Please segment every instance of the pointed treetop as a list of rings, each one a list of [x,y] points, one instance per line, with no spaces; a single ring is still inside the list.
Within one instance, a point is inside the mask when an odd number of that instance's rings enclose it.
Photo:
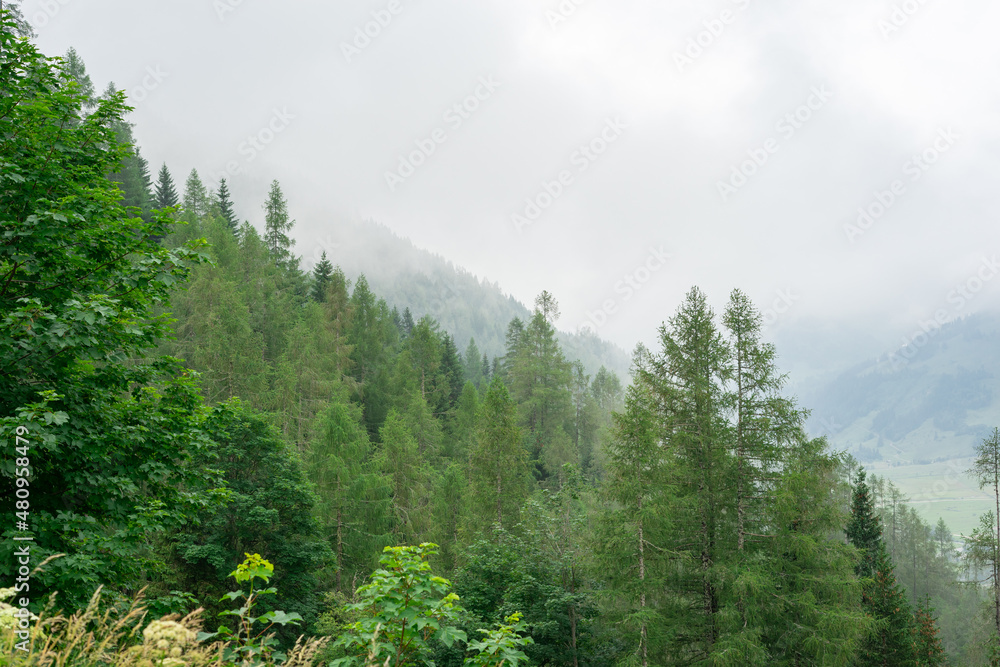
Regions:
[[[547,322],[551,325],[560,317],[560,312],[558,303],[553,295],[546,291],[544,291],[535,298],[535,312],[541,314]]]
[[[85,65],[82,59],[74,48],[70,47],[65,56],[65,72],[80,86],[80,92],[86,96],[85,109],[88,111],[96,106],[95,91],[92,81],[87,73]]]
[[[158,175],[158,180],[155,189],[155,199],[156,207],[161,209],[163,208],[177,206],[179,203],[178,195],[171,175],[165,163],[163,163]]]
[[[325,250],[321,255],[321,259],[314,268],[313,273],[314,283],[313,283],[311,295],[314,301],[322,303],[326,301],[326,292],[331,280],[333,272],[333,264],[328,260]]]
[[[233,204],[226,180],[223,176],[220,181],[216,196],[219,209],[219,213],[234,234],[237,231],[239,224],[238,218],[235,214]]]
[[[862,559],[858,566],[857,571],[859,576],[872,576],[878,551],[882,544],[882,531],[879,517],[876,513],[870,488],[866,481],[866,473],[862,467],[858,474],[852,497],[851,516],[845,532],[849,542],[861,551]]]
[[[200,178],[196,169],[192,169],[185,183],[185,188],[183,206],[184,210],[188,215],[197,219],[205,215],[208,211],[208,193],[206,188]]]
[[[289,218],[288,203],[283,194],[278,180],[273,180],[271,184],[267,199],[263,206],[265,213],[265,243],[273,259],[277,265],[288,265],[292,260],[290,249],[295,243],[288,235],[295,222]]]

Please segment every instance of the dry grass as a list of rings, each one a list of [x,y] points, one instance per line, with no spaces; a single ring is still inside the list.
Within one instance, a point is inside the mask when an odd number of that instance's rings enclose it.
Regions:
[[[100,611],[101,588],[94,593],[86,608],[67,617],[60,615],[48,616],[52,604],[35,622],[26,652],[16,647],[20,640],[12,630],[0,631],[0,666],[63,667],[226,667],[233,664],[222,660],[222,643],[202,644],[193,639],[200,628],[201,608],[181,618],[177,615],[169,616],[151,624],[146,622],[147,611],[142,605],[142,592],[137,596],[126,612]],[[328,639],[299,638],[283,664],[287,667],[311,667]]]

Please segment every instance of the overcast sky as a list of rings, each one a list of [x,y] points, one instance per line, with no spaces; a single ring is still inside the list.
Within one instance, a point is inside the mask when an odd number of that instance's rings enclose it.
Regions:
[[[657,2],[632,0],[381,0],[352,2],[233,0],[26,0],[21,6],[44,51],[55,56],[75,46],[99,90],[110,80],[131,93],[137,141],[154,170],[165,160],[180,185],[193,166],[211,183],[228,170],[239,216],[261,226],[261,206],[271,179],[280,180],[295,220],[296,251],[310,259],[317,244],[334,245],[337,221],[371,218],[502,287],[527,304],[544,288],[554,293],[563,308],[559,327],[570,331],[586,324],[627,349],[652,337],[692,284],[701,286],[718,306],[736,286],[756,300],[777,330],[794,325],[871,327],[891,347],[941,310],[949,318],[993,304],[1000,288],[991,259],[1000,252],[997,221],[1000,121],[1000,3],[988,0],[674,0]]]

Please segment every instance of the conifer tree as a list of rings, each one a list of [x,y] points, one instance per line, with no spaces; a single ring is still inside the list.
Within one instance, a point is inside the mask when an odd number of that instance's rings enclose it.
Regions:
[[[465,351],[464,358],[464,380],[473,382],[477,389],[481,387],[483,378],[483,367],[481,354],[475,342],[474,338],[470,338],[469,343]]]
[[[723,383],[729,379],[729,351],[714,323],[714,314],[702,292],[693,287],[676,313],[660,330],[661,352],[653,357],[639,376],[655,397],[665,444],[673,460],[670,482],[685,490],[670,506],[660,509],[676,517],[676,546],[684,545],[670,586],[693,612],[673,619],[680,627],[676,633],[687,637],[685,649],[693,655],[708,657],[713,654],[722,632],[719,613],[723,606],[721,582],[730,565],[736,542],[732,486],[733,468],[730,453],[729,424],[724,413]]]
[[[31,25],[24,17],[19,6],[18,2],[14,2],[0,3],[2,10],[7,13],[3,20],[12,22],[15,34],[21,37],[34,38],[36,35]]]
[[[277,180],[273,180],[271,184],[267,199],[263,206],[265,213],[265,227],[264,240],[270,254],[276,266],[288,266],[292,258],[290,250],[294,242],[288,235],[295,223],[290,219],[287,201],[284,196]]]
[[[401,332],[401,338],[405,340],[410,336],[414,327],[414,321],[409,307],[405,307],[402,315]]]
[[[165,163],[163,163],[158,174],[158,178],[155,190],[155,199],[156,207],[161,209],[164,208],[177,206],[179,203],[178,195],[171,175]]]
[[[607,482],[603,487],[610,509],[604,515],[598,540],[598,561],[607,574],[615,601],[613,615],[628,630],[627,639],[639,665],[660,664],[670,633],[663,596],[666,547],[669,540],[670,517],[663,510],[666,494],[672,493],[666,475],[667,457],[660,444],[648,385],[638,382],[630,386],[626,394],[624,412],[614,415],[614,435],[608,447]],[[645,351],[639,347],[636,356],[636,373],[644,366]]]
[[[446,441],[446,450],[441,453],[445,456],[464,462],[475,445],[476,433],[476,424],[479,408],[479,394],[472,382],[468,381],[463,388],[455,413],[455,423],[452,433],[452,437]]]
[[[185,214],[185,220],[191,223],[200,221],[208,212],[208,192],[200,178],[196,169],[192,169],[185,183],[183,206]]]
[[[874,511],[874,503],[863,469],[854,488],[851,517],[846,529],[848,541],[860,551],[860,560],[855,570],[862,583],[862,607],[874,624],[873,630],[862,643],[856,663],[859,667],[890,665],[910,665],[916,663],[914,614],[896,580],[894,568],[882,537],[881,521]]]
[[[84,97],[83,111],[86,112],[93,110],[97,103],[94,86],[90,77],[86,70],[85,63],[74,48],[70,46],[65,56],[65,63],[64,70],[79,86],[79,91]]]
[[[417,442],[402,416],[391,409],[380,430],[381,446],[377,457],[376,468],[386,479],[392,490],[393,507],[397,523],[397,532],[402,539],[409,542],[420,541],[431,528],[430,521],[434,516],[429,512],[431,499],[430,474],[418,450]]]
[[[925,598],[918,605],[915,611],[916,627],[916,652],[917,660],[915,664],[919,667],[941,667],[947,664],[945,653],[942,645],[934,615],[934,610],[930,603],[929,598]]]
[[[333,266],[328,259],[325,251],[323,251],[320,260],[313,269],[313,284],[311,290],[311,295],[314,301],[322,303],[326,300],[326,292],[330,283],[333,270]]]
[[[441,355],[441,369],[445,386],[444,399],[440,406],[439,415],[451,415],[458,402],[465,383],[464,377],[465,373],[456,345],[450,335],[446,333],[442,338]]]
[[[235,234],[239,226],[239,222],[235,214],[228,186],[225,178],[221,178],[216,197],[220,217],[225,221],[231,231]]]
[[[499,378],[493,378],[483,399],[478,422],[476,442],[470,454],[471,500],[473,505],[472,530],[482,530],[495,523],[501,528],[516,525],[520,508],[527,494],[528,472],[525,451],[521,444],[521,432],[516,422],[516,407],[506,387]]]
[[[352,587],[355,579],[366,576],[374,567],[377,556],[382,548],[391,544],[395,521],[391,507],[391,487],[387,479],[374,469],[368,435],[360,420],[360,415],[355,407],[341,400],[335,400],[320,414],[314,437],[307,454],[307,467],[318,494],[318,512],[335,556],[335,584],[338,591],[345,592],[345,585]]]
[[[543,479],[557,472],[564,463],[578,464],[579,457],[565,428],[567,423],[571,423],[572,407],[570,390],[571,366],[565,359],[555,335],[554,321],[559,315],[558,306],[549,292],[542,292],[536,299],[535,310],[531,320],[522,330],[518,328],[519,319],[513,320],[508,330],[508,379],[513,397],[517,404],[527,447],[535,463],[538,476]]]
[[[989,548],[979,547],[978,553],[1000,553],[1000,429],[994,428],[993,433],[976,446],[976,460],[969,472],[976,478],[980,489],[989,488],[994,496],[995,511],[991,513],[994,523],[988,529],[983,521],[977,535],[977,543],[989,543]],[[993,557],[988,560],[991,568],[991,594],[993,611],[998,643],[1000,643],[1000,557]]]
[[[355,396],[361,402],[364,412],[364,420],[370,433],[376,437],[391,404],[389,352],[394,347],[395,333],[391,323],[391,314],[384,300],[378,300],[371,291],[365,275],[360,275],[350,298],[351,320],[348,341],[352,348],[353,376],[356,381]],[[410,405],[398,405],[401,411],[406,412]]]

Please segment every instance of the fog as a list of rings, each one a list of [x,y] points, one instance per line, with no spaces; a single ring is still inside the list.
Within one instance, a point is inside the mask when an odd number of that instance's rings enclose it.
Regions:
[[[626,349],[651,339],[691,285],[700,285],[720,307],[733,287],[744,289],[764,310],[765,320],[777,337],[795,338],[792,354],[850,336],[868,351],[896,346],[928,319],[958,317],[996,304],[998,164],[1000,41],[994,39],[1000,5],[982,0],[840,0],[669,2],[385,0],[354,2],[32,0],[21,5],[43,51],[57,55],[75,46],[99,90],[110,80],[130,93],[137,140],[153,171],[166,161],[179,185],[193,167],[210,183],[227,176],[239,216],[261,226],[261,206],[271,179],[280,180],[295,220],[296,251],[308,259],[322,246],[336,262],[335,227],[347,220],[373,219],[528,302],[545,288],[560,300],[563,329],[591,328]]]

